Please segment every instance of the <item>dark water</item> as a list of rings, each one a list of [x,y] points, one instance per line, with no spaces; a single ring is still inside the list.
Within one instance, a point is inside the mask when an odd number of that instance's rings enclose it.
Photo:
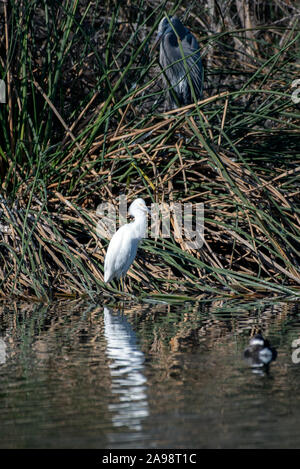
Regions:
[[[300,338],[300,310],[297,304],[219,300],[205,304],[173,306],[148,304],[112,308],[72,301],[50,306],[5,303],[0,306],[0,448],[174,448],[300,448],[300,341],[298,358],[296,340]],[[252,334],[260,328],[278,351],[278,358],[268,369],[252,370],[243,358],[243,352]]]

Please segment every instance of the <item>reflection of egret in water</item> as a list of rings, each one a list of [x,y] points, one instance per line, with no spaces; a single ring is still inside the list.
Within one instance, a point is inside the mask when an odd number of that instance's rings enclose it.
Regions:
[[[132,429],[137,430],[141,430],[141,420],[148,415],[148,407],[146,389],[146,379],[143,374],[144,355],[138,348],[136,336],[131,326],[123,315],[119,313],[112,313],[109,308],[104,307],[104,314],[105,336],[107,343],[107,354],[111,361],[109,366],[112,380],[112,393],[119,396],[119,403],[109,405],[109,409],[115,412],[113,419],[113,426],[127,426]]]

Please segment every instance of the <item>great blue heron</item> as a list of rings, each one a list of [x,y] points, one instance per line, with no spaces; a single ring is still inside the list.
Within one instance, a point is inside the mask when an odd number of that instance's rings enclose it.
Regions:
[[[104,281],[109,282],[115,278],[118,280],[125,277],[127,272],[134,260],[136,255],[139,242],[145,236],[146,228],[147,214],[149,211],[143,199],[139,198],[132,202],[129,208],[129,214],[135,218],[134,222],[121,226],[112,237],[106,253],[104,265]]]
[[[160,21],[156,40],[152,48],[152,52],[160,43],[160,51],[159,60],[160,64],[164,70],[165,75],[164,80],[165,86],[172,89],[168,91],[168,96],[170,107],[174,109],[176,107],[193,103],[195,97],[197,101],[202,98],[202,64],[199,49],[199,45],[196,39],[175,15],[169,19],[165,17]]]

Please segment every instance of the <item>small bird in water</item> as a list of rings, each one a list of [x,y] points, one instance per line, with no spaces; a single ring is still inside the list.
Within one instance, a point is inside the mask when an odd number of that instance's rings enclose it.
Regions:
[[[176,16],[169,18],[165,17],[160,21],[156,40],[152,48],[152,52],[160,43],[160,51],[159,60],[160,64],[164,70],[164,83],[167,88],[173,88],[168,90],[168,99],[170,107],[174,109],[181,106],[193,103],[194,99],[198,100],[202,98],[202,79],[203,71],[199,45],[195,37],[181,22]]]
[[[105,258],[104,267],[104,281],[108,283],[115,278],[118,280],[124,278],[131,265],[135,259],[139,243],[143,237],[145,237],[147,225],[147,215],[149,211],[146,206],[145,202],[142,198],[138,198],[131,203],[128,213],[136,220],[128,224],[121,226],[112,237],[109,244]]]
[[[249,346],[245,349],[244,353],[244,357],[250,365],[254,368],[264,367],[268,367],[271,362],[272,361],[276,360],[277,355],[277,351],[272,347],[270,345],[269,341],[263,337],[260,332],[253,337],[252,337],[249,343]]]

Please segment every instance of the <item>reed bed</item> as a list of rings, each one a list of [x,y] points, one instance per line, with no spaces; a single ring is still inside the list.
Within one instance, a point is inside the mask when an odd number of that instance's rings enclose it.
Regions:
[[[171,237],[145,238],[136,260],[127,277],[125,294],[164,300],[182,301],[218,295],[262,295],[299,296],[300,274],[299,264],[300,116],[294,80],[299,72],[300,9],[286,0],[272,2],[232,0],[219,4],[213,1],[177,2],[138,1],[134,2],[91,2],[77,1],[53,2],[25,1],[18,3],[12,1],[1,4],[1,74],[7,85],[7,103],[0,105],[2,131],[0,153],[1,192],[0,205],[0,287],[3,298],[12,295],[48,300],[54,297],[101,294],[108,298],[118,292],[118,284],[103,284],[103,263],[108,241],[99,237],[97,207],[102,202],[118,203],[118,197],[124,193],[129,203],[136,197],[143,197],[147,203],[204,203],[204,242],[201,249],[189,249],[171,228]],[[199,40],[205,69],[204,100],[172,111],[165,111],[160,69],[156,57],[149,53],[159,21],[165,13],[178,14]]]

